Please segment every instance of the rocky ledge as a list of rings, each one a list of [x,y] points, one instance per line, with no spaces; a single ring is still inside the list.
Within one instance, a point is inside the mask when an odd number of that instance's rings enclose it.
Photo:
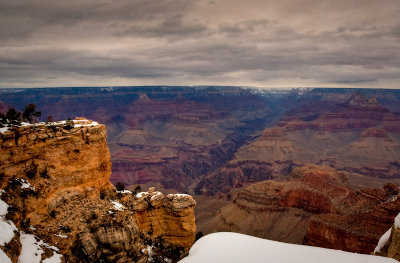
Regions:
[[[0,256],[12,262],[24,262],[23,258],[33,250],[31,257],[38,257],[35,263],[51,258],[57,262],[144,262],[151,261],[176,262],[186,254],[194,241],[196,231],[194,213],[195,202],[191,196],[180,194],[164,196],[153,189],[137,194],[126,191],[116,191],[109,179],[111,172],[110,154],[106,141],[106,129],[104,125],[81,118],[73,121],[44,124],[25,125],[0,131],[0,166],[1,212],[0,225],[7,227],[8,238],[0,240]],[[36,245],[36,250],[28,249]]]

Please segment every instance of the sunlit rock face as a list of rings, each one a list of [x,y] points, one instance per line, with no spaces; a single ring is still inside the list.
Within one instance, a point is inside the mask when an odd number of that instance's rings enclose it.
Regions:
[[[81,119],[75,121],[74,128],[67,127],[63,122],[47,124],[26,125],[0,134],[1,170],[0,186],[2,190],[1,199],[9,205],[7,219],[12,221],[21,233],[33,234],[45,242],[58,248],[60,253],[69,262],[96,261],[103,260],[115,262],[127,262],[133,260],[143,263],[151,257],[176,261],[187,253],[194,241],[196,231],[194,213],[195,202],[190,195],[173,195],[166,198],[154,190],[136,195],[128,191],[117,192],[109,180],[111,172],[111,159],[106,140],[106,127],[98,123]],[[21,244],[16,236],[15,244],[2,248],[11,259],[17,259],[20,252]]]

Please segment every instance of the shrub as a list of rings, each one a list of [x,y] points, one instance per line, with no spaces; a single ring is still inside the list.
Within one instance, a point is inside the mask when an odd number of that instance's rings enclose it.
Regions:
[[[116,186],[117,191],[121,191],[125,190],[125,186],[122,182],[118,182],[117,181]]]
[[[63,128],[67,130],[70,130],[74,128],[74,122],[70,119],[68,119],[65,124]]]

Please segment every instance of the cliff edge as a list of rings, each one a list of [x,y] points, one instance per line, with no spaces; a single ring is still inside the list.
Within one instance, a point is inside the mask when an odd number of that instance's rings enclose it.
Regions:
[[[106,126],[81,118],[74,121],[32,124],[0,131],[0,182],[2,209],[0,224],[7,224],[9,232],[13,234],[11,240],[0,240],[1,256],[5,255],[13,262],[22,261],[23,255],[27,253],[27,241],[30,237],[41,251],[37,263],[58,254],[59,261],[78,262],[143,262],[161,260],[168,262],[177,261],[187,253],[194,241],[196,229],[194,215],[194,207],[196,203],[190,195],[168,195],[166,199],[162,194],[153,190],[136,194],[127,191],[117,192],[110,182],[111,166],[110,154],[106,141]]]

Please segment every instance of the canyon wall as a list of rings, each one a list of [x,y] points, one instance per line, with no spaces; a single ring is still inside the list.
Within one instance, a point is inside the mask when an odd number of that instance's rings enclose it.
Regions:
[[[6,219],[11,220],[18,230],[12,242],[1,247],[13,262],[17,260],[21,247],[21,243],[18,238],[27,234],[33,235],[47,244],[54,245],[68,262],[94,262],[102,260],[112,262],[145,262],[151,258],[176,261],[186,254],[193,243],[196,230],[194,216],[194,207],[196,203],[191,196],[181,195],[172,195],[164,198],[161,193],[153,191],[134,194],[128,191],[117,192],[109,180],[111,172],[111,159],[106,140],[106,126],[86,120],[76,120],[74,129],[62,123],[26,125],[0,133],[1,171],[0,185],[2,201],[8,205]],[[42,259],[51,256],[51,252],[46,252]]]
[[[367,188],[356,190],[350,188],[344,172],[340,172],[330,167],[314,165],[309,165],[294,168],[288,176],[288,180],[280,182],[271,180],[255,183],[242,189],[234,196],[231,204],[221,208],[214,219],[215,225],[214,231],[233,231],[269,239],[293,243],[297,243],[367,254],[372,252],[380,237],[391,225],[395,216],[400,212],[399,189],[398,185],[388,184],[381,188]]]

